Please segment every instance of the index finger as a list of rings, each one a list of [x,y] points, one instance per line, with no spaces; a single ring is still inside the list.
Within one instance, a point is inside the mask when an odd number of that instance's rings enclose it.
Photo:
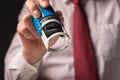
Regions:
[[[40,5],[45,8],[49,6],[49,0],[26,0],[26,6],[31,15],[35,17],[35,18],[39,18],[41,15],[41,13],[38,7],[38,5]]]

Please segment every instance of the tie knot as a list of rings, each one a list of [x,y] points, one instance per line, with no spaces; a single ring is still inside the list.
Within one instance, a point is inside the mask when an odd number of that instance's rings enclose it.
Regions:
[[[80,1],[81,0],[72,0],[74,4],[78,4]]]

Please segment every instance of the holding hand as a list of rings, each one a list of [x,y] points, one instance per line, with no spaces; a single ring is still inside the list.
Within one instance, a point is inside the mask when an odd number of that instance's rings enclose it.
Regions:
[[[41,15],[41,13],[37,5],[34,0],[27,0],[26,2],[26,6],[28,10],[30,13],[29,15],[25,15],[21,22],[19,24],[18,22],[17,31],[22,41],[23,45],[23,50],[22,48],[24,58],[31,64],[34,64],[40,60],[47,51],[47,50],[42,40],[38,35],[34,26],[31,19],[31,15],[35,17],[35,18],[39,18]],[[38,2],[41,6],[45,8],[49,6],[49,1],[47,0],[38,0]],[[62,16],[61,12],[59,11],[56,12],[61,19],[63,19]],[[51,44],[55,43],[56,40],[54,40],[50,42],[53,43]]]

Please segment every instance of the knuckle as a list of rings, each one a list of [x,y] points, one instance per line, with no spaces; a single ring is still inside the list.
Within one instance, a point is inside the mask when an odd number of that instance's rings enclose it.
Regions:
[[[28,7],[29,5],[29,1],[27,0],[25,2],[25,6]]]
[[[27,27],[24,22],[20,22],[17,26],[17,31],[19,34],[23,34],[23,33],[27,28]]]
[[[29,22],[31,18],[30,15],[25,15],[23,18],[23,23],[25,23]]]

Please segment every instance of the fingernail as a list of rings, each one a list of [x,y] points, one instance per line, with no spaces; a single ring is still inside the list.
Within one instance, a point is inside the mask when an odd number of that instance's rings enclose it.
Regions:
[[[43,0],[41,4],[43,8],[44,7],[45,8],[49,6],[49,4],[48,0]]]
[[[34,10],[33,12],[33,16],[36,18],[39,18],[40,16],[40,12],[38,10]]]

